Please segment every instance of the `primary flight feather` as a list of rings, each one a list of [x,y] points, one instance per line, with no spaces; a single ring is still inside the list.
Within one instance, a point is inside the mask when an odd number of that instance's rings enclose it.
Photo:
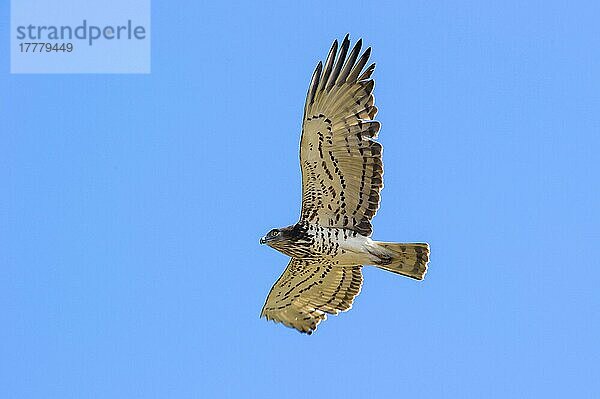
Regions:
[[[425,243],[412,243],[408,244],[380,242],[371,239],[372,229],[371,220],[379,208],[380,194],[383,184],[382,146],[376,140],[381,124],[373,119],[377,112],[373,95],[374,81],[371,76],[375,68],[374,63],[365,68],[371,53],[370,47],[359,57],[362,41],[358,41],[349,53],[350,42],[347,34],[339,48],[335,40],[324,64],[319,62],[313,74],[309,87],[305,106],[300,149],[300,162],[302,174],[302,207],[300,219],[295,225],[272,230],[259,241],[291,257],[287,268],[271,289],[261,313],[266,318],[296,329],[301,332],[311,334],[326,316],[350,309],[353,301],[360,291],[363,279],[361,269],[363,265],[373,265],[389,271],[419,280],[424,278],[429,260],[429,246]]]

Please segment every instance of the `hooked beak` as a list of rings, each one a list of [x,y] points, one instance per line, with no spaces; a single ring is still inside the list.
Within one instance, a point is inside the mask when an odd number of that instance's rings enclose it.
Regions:
[[[259,242],[261,243],[259,244],[266,244],[267,241],[265,237],[261,237]]]

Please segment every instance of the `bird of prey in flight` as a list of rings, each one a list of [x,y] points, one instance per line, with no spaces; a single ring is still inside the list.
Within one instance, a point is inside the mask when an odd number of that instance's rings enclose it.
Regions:
[[[319,62],[312,76],[305,103],[300,148],[300,163],[302,175],[302,205],[300,219],[295,225],[271,230],[259,241],[291,257],[290,262],[269,293],[261,313],[265,317],[310,335],[327,315],[349,310],[355,297],[359,294],[363,279],[361,270],[364,265],[370,265],[417,280],[424,278],[429,260],[429,245],[425,243],[394,243],[371,240],[372,230],[371,220],[379,208],[380,194],[383,184],[382,146],[376,140],[381,124],[373,119],[377,112],[373,95],[374,81],[371,77],[376,64],[366,66],[371,52],[369,47],[360,55],[362,40],[358,41],[348,54],[350,42],[347,34],[339,48],[335,40],[324,64]]]

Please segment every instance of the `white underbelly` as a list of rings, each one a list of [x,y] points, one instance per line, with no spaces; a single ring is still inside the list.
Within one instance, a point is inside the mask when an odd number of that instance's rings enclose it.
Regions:
[[[339,250],[334,259],[339,262],[340,265],[358,265],[373,264],[379,259],[372,255],[368,248],[373,248],[373,242],[370,238],[362,236],[358,236],[354,237],[351,237],[341,240],[339,244]]]

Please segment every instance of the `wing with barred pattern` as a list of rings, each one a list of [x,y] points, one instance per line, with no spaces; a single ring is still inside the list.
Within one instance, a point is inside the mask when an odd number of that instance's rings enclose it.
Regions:
[[[362,43],[360,39],[347,57],[350,42],[347,35],[338,51],[338,42],[334,42],[324,66],[319,63],[312,77],[305,106],[300,152],[300,159],[302,174],[302,206],[301,219],[327,227],[335,227],[352,229],[365,236],[370,236],[372,232],[371,220],[378,209],[383,182],[382,145],[374,141],[380,129],[379,122],[372,120],[377,112],[373,95],[374,82],[370,77],[374,69],[375,63],[365,69],[371,52],[369,47],[359,58]]]
[[[360,265],[342,267],[311,263],[307,261],[292,258],[284,272],[271,289],[261,313],[261,317],[280,322],[303,333],[311,334],[317,327],[318,323],[325,319],[327,314],[337,314],[341,311],[349,310],[355,297],[359,294],[362,283],[362,274]]]

